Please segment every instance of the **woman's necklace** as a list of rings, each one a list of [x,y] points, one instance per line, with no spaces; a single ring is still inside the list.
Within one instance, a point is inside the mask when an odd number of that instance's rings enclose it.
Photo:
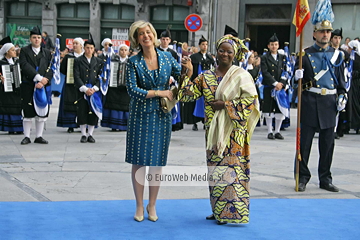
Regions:
[[[154,64],[153,63],[154,58],[146,59],[145,57],[145,61],[150,65]]]

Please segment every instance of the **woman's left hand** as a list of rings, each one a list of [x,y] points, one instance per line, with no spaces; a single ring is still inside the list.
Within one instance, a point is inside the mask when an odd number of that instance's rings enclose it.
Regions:
[[[212,100],[214,101],[210,101],[209,103],[211,107],[212,107],[214,111],[219,110],[221,110],[225,108],[225,102],[221,100]]]

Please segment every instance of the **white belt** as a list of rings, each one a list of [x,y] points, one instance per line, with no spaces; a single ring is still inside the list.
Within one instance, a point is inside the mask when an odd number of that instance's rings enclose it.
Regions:
[[[332,89],[332,90],[324,88],[316,88],[312,87],[312,88],[307,89],[307,91],[323,95],[332,95],[337,93],[337,89]]]

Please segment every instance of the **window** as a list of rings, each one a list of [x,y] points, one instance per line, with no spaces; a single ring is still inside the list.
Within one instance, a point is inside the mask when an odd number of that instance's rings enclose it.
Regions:
[[[106,4],[102,4],[102,8],[101,6],[102,12],[102,19],[117,20],[134,20],[135,18],[135,7],[130,5],[120,5]]]
[[[152,10],[152,20],[159,21],[169,21],[170,19],[169,12],[170,14],[170,7],[154,7]]]
[[[175,21],[184,21],[185,19],[189,14],[189,9],[185,7],[180,7],[174,6],[173,15],[174,16],[173,19]]]
[[[41,19],[42,9],[42,5],[41,3],[31,2],[10,2],[8,6],[8,16],[25,17],[31,16],[32,17],[40,17]]]
[[[89,5],[87,4],[62,4],[60,5],[59,6],[59,18],[77,18],[88,19],[90,18],[90,14]]]

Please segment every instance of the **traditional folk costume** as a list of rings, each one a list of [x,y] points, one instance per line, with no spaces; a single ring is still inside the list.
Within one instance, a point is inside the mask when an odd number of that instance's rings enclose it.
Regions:
[[[179,100],[189,102],[204,96],[205,100],[205,122],[207,150],[206,152],[209,177],[210,202],[215,219],[223,223],[249,223],[249,204],[250,158],[250,139],[259,117],[259,107],[256,89],[251,75],[241,67],[233,65],[222,78],[217,76],[214,70],[209,70],[200,75],[192,81],[185,80],[179,92]],[[229,43],[233,46],[237,59],[242,59],[243,51],[248,50],[240,39],[230,36],[224,36],[216,42],[217,50],[221,44],[225,42]],[[225,103],[225,108],[221,110],[216,111],[210,106],[210,102],[215,99],[222,99]]]
[[[94,129],[97,124],[99,119],[98,115],[102,115],[102,107],[101,98],[99,90],[99,76],[101,72],[103,65],[103,61],[99,58],[93,56],[89,59],[85,56],[85,52],[83,55],[79,57],[74,60],[74,75],[75,87],[78,91],[77,96],[79,96],[77,103],[77,123],[80,127],[82,135],[80,142],[84,143],[86,142],[95,143],[95,139],[93,137],[93,133]],[[95,89],[95,93],[89,97],[85,94],[89,88]],[[91,37],[88,41],[85,41],[85,48],[87,44],[95,45]],[[86,125],[88,129],[88,136],[86,136]]]
[[[275,87],[280,81],[285,87],[287,83],[286,80],[281,79],[281,75],[286,64],[286,60],[284,55],[278,53],[273,55],[270,51],[265,54],[261,56],[261,69],[263,78],[262,83],[264,86],[263,99],[262,110],[266,123],[268,130],[268,138],[273,139],[277,138],[279,139],[283,139],[283,137],[280,133],[280,130],[282,122],[285,118],[279,107],[277,102],[274,97]],[[279,41],[275,34],[267,41],[270,43]],[[275,118],[275,136],[273,135],[272,124],[272,119]]]
[[[347,108],[350,113],[349,120],[350,124],[349,125],[349,129],[355,129],[357,135],[360,131],[360,44],[357,40],[353,40],[349,42],[349,46],[354,50],[352,59],[353,58],[354,58],[352,67],[351,80],[351,84],[349,92],[349,99],[348,106]]]
[[[129,108],[130,98],[127,92],[125,80],[126,68],[128,58],[122,58],[114,53],[110,54],[112,64],[118,65],[117,70],[116,77],[114,78],[115,82],[110,83],[107,93],[104,97],[103,117],[101,121],[101,126],[110,128],[114,131],[118,130],[123,131],[127,131],[127,126],[129,115]],[[110,55],[103,50],[103,54],[98,57],[106,61],[106,57]],[[111,39],[103,39],[102,45],[104,46],[105,42],[110,42],[111,44]],[[119,49],[124,46],[128,48],[128,45],[122,44]]]
[[[193,102],[184,102],[183,122],[187,124],[194,124],[193,130],[197,130],[196,122],[204,121],[204,98],[200,98]],[[215,61],[209,53],[204,53],[198,52],[190,56],[193,67],[193,74],[190,80],[194,80],[198,75],[207,70],[209,70],[214,67]],[[202,36],[199,40],[199,45],[204,42],[209,42]]]
[[[60,70],[61,74],[65,75],[65,82],[63,86],[62,93],[60,101],[57,122],[57,127],[67,127],[69,133],[73,132],[73,129],[78,127],[78,124],[76,123],[77,111],[76,102],[78,98],[77,91],[74,84],[74,77],[73,72],[74,60],[79,57],[83,55],[83,51],[79,54],[75,52],[74,53],[70,53],[66,55],[62,61],[60,66]],[[82,38],[75,38],[74,41],[78,41],[80,45],[84,46],[84,42]]]
[[[25,138],[21,142],[22,145],[31,143],[30,136],[30,132],[32,124],[32,119],[35,118],[36,134],[36,138],[34,142],[37,143],[47,144],[48,142],[44,139],[42,137],[44,126],[48,116],[50,107],[48,105],[51,101],[51,93],[50,86],[53,75],[53,71],[50,69],[52,56],[50,51],[42,47],[34,48],[31,44],[21,49],[19,59],[22,76],[21,88],[20,86],[22,102],[23,125]],[[49,81],[43,88],[34,90],[36,85],[41,81],[43,77],[47,78]],[[38,27],[34,27],[30,32],[30,37],[33,35],[41,35],[40,29]]]
[[[19,60],[16,58],[9,58],[9,59],[5,57],[6,53],[14,46],[11,42],[4,44],[0,50],[0,71],[3,76],[7,77],[11,77],[7,80],[15,81],[11,83],[12,91],[8,92],[5,91],[5,82],[0,85],[0,131],[7,131],[11,134],[17,133],[19,134],[23,132],[22,118],[21,113],[21,105],[20,86],[15,83],[16,80],[14,76],[18,73],[19,73],[18,69],[20,69]],[[1,70],[3,65],[10,65],[10,70],[7,74]],[[14,72],[17,71],[17,73]]]
[[[137,165],[152,166],[165,166],[167,162],[168,150],[170,142],[172,126],[172,118],[171,113],[164,113],[160,107],[160,102],[158,97],[150,98],[146,98],[149,90],[165,90],[169,89],[169,79],[172,75],[177,81],[180,77],[181,66],[175,60],[170,53],[161,51],[157,49],[158,63],[159,68],[155,70],[148,70],[142,51],[136,55],[129,58],[127,66],[127,81],[126,81],[128,92],[131,98],[129,107],[130,113],[127,132],[126,147],[126,162]]]
[[[306,185],[309,182],[311,175],[308,165],[313,140],[315,132],[319,130],[319,154],[318,175],[320,188],[335,192],[340,190],[332,184],[332,175],[330,170],[332,162],[335,143],[334,142],[334,129],[336,122],[336,116],[343,99],[346,95],[344,76],[344,71],[342,63],[343,59],[343,54],[339,51],[329,46],[324,48],[316,44],[306,49],[302,60],[304,72],[303,73],[303,90],[301,98],[301,114],[300,118],[301,124],[301,131],[300,152],[302,159],[299,170],[299,191],[305,191]],[[332,31],[333,29],[331,23],[333,20],[333,15],[331,7],[321,8],[322,10],[318,7],[325,1],[319,1],[316,6],[316,10],[312,16],[312,22],[314,26],[314,32],[323,30]],[[298,69],[299,58],[294,68]],[[323,9],[328,12],[324,14]]]
[[[345,109],[341,110],[343,111],[339,111],[339,112],[336,119],[336,125],[334,130],[335,132],[335,139],[340,139],[338,138],[343,137],[344,133],[343,133],[346,127],[346,123],[349,122],[349,114],[350,112]],[[337,50],[342,51],[342,52],[344,56],[344,62],[343,60],[344,70],[345,70],[348,65],[349,61],[349,56],[350,56],[348,52],[340,48],[337,48]],[[334,36],[338,36],[342,38],[340,39],[343,39],[342,32],[342,28],[340,29],[335,29],[331,34],[331,36],[330,43]],[[346,74],[346,70],[344,73],[345,77],[345,81],[347,82],[348,80]],[[348,92],[348,97],[350,96]],[[349,100],[347,104],[348,106],[349,102]]]

